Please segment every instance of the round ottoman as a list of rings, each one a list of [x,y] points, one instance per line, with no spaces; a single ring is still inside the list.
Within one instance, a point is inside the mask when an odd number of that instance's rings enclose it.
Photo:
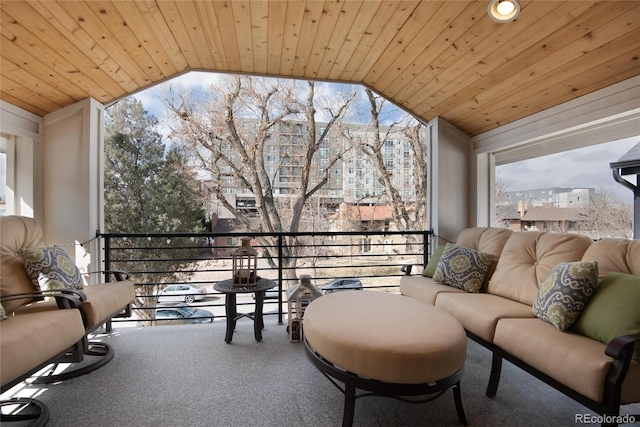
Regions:
[[[421,301],[404,296],[374,291],[346,291],[327,295],[312,301],[306,309],[303,318],[303,328],[306,353],[314,365],[333,382],[332,378],[344,383],[345,404],[343,418],[343,427],[352,425],[356,398],[371,395],[381,395],[399,398],[404,401],[418,403],[431,401],[452,387],[459,421],[466,424],[460,391],[460,380],[466,356],[466,334],[459,322],[449,314]],[[423,396],[437,394],[424,400],[407,400],[398,396]],[[367,390],[371,393],[356,395],[355,389]]]

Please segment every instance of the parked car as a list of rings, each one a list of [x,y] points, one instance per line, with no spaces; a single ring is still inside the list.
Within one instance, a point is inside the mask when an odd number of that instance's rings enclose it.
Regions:
[[[170,324],[189,324],[212,323],[215,316],[210,311],[189,306],[186,306],[181,303],[171,303],[169,304],[163,304],[157,307],[155,315],[157,325]]]
[[[339,278],[331,281],[325,285],[321,287],[321,289],[325,295],[331,293],[340,291],[353,290],[362,290],[363,288],[361,281],[357,279],[349,278]]]
[[[188,284],[177,284],[168,286],[161,291],[158,295],[158,302],[175,301],[183,301],[186,303],[190,303],[204,299],[206,295],[206,290],[196,285]]]

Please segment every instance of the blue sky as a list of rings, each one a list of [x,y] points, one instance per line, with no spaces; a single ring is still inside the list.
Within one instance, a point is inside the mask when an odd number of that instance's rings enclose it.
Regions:
[[[500,166],[496,170],[498,177],[509,182],[509,190],[514,191],[556,186],[571,187],[580,187],[609,188],[629,203],[633,198],[632,192],[614,181],[610,170],[609,163],[616,161],[640,141],[640,129],[639,136],[598,145]],[[196,93],[206,91],[211,84],[217,82],[223,75],[218,73],[193,72],[182,75],[171,82]],[[360,85],[348,84],[319,83],[320,89],[332,92],[343,91],[349,93],[358,92],[358,100],[356,106],[358,111],[353,119],[357,121],[359,117],[368,117],[368,102]],[[161,86],[156,86],[135,95],[150,113],[156,116],[161,122],[164,115],[164,109],[160,100]]]

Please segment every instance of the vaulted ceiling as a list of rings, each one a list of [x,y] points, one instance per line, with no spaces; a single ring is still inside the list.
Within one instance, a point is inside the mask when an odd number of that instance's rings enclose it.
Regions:
[[[23,1],[1,0],[0,99],[42,116],[90,96],[106,104],[190,70],[203,70],[362,83],[426,121],[440,115],[470,135],[475,135],[640,74],[640,1],[520,1],[523,10],[514,22],[498,24],[487,16],[488,1],[334,1],[163,1]]]

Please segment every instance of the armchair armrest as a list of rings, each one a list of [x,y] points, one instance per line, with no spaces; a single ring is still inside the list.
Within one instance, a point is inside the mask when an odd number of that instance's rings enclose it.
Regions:
[[[118,281],[128,280],[130,277],[129,273],[123,270],[104,270],[102,271],[98,271],[83,273],[83,274],[87,275],[100,274],[104,274],[105,276],[112,275],[113,275],[117,282]]]
[[[51,297],[55,298],[58,308],[60,309],[79,308],[82,302],[87,297],[82,294],[83,299],[78,295],[76,290],[47,290],[45,291],[37,291],[25,293],[4,295],[0,296],[0,301],[21,300],[19,299],[31,298],[37,300],[41,300],[47,297]]]

